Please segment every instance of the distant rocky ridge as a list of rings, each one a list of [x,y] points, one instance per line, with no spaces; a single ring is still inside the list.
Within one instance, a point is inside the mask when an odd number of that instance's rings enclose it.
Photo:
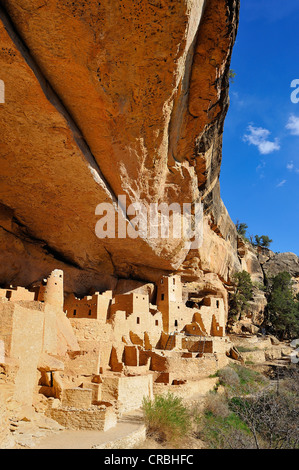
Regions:
[[[267,303],[266,296],[264,292],[264,288],[271,279],[273,277],[282,272],[288,272],[292,277],[294,293],[299,292],[299,257],[293,253],[275,253],[268,248],[254,247],[249,243],[244,241],[240,236],[238,242],[238,252],[243,270],[247,271],[251,276],[252,281],[254,285],[253,294],[253,299],[249,303],[249,310],[247,315],[242,321],[238,322],[233,325],[233,331],[237,332],[246,331],[254,333],[259,332],[264,319],[264,314]]]
[[[268,253],[269,258],[265,262],[265,252],[259,256],[262,268],[267,277],[274,276],[281,272],[285,271],[289,273],[293,278],[296,283],[298,283],[299,275],[299,260],[297,255],[293,253],[278,253],[276,254],[269,250]]]

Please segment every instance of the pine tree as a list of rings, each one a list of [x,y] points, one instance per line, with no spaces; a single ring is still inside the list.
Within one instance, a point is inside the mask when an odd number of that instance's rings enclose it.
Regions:
[[[287,272],[281,272],[270,280],[270,284],[268,296],[268,300],[266,321],[266,325],[272,329],[274,334],[276,334],[281,340],[295,338],[299,336],[299,304],[298,297],[295,297],[292,287],[292,280],[291,275]]]

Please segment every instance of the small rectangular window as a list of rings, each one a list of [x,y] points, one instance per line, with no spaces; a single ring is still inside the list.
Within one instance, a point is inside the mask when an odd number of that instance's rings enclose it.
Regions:
[[[137,324],[140,324],[140,319],[141,318],[137,317]]]
[[[161,299],[163,302],[164,298],[164,294],[161,294]]]
[[[73,314],[75,317],[77,312],[76,311],[76,308],[73,313]]]
[[[7,291],[6,293],[6,297],[7,299],[11,299],[12,295],[12,291]]]

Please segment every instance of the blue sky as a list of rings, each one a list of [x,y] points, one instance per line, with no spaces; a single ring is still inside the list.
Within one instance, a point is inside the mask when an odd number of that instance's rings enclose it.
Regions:
[[[292,91],[298,99],[299,87],[299,0],[241,0],[241,12],[239,29],[231,66],[237,75],[230,87],[230,107],[225,125],[223,144],[223,160],[220,180],[222,197],[233,221],[247,222],[249,235],[267,235],[274,240],[270,249],[279,252],[291,251],[299,255],[299,200],[298,196],[299,178],[299,105],[291,101]],[[291,83],[298,78],[297,88],[291,88]]]

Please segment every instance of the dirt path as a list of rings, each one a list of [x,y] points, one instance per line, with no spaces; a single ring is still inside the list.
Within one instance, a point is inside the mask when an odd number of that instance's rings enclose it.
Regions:
[[[44,437],[38,440],[36,444],[32,449],[91,449],[97,447],[101,448],[106,443],[112,441],[118,441],[118,445],[126,445],[127,441],[134,441],[134,434],[142,430],[144,424],[141,415],[135,413],[133,414],[127,414],[122,417],[114,428],[112,428],[105,432],[99,431],[75,431],[67,430]]]

